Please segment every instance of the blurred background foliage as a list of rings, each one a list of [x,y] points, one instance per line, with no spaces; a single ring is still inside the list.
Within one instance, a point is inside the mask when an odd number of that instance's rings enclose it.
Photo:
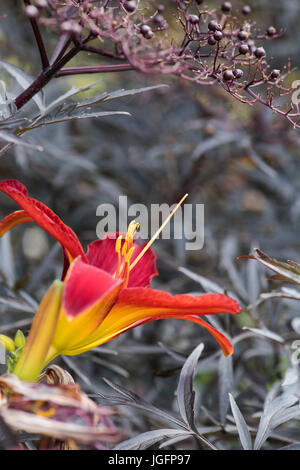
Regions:
[[[225,289],[237,297],[245,309],[238,318],[223,317],[213,321],[232,337],[241,335],[245,326],[271,330],[284,338],[282,343],[251,334],[237,345],[233,360],[234,380],[230,386],[251,423],[256,424],[268,389],[279,380],[290,366],[290,341],[300,336],[298,301],[282,298],[269,299],[256,305],[262,294],[280,288],[280,283],[266,281],[268,273],[254,261],[235,259],[257,247],[278,259],[299,260],[299,154],[300,134],[285,121],[260,105],[249,107],[235,101],[221,89],[199,86],[167,77],[147,76],[132,71],[116,74],[88,75],[55,79],[45,88],[46,100],[51,100],[74,86],[84,86],[98,79],[97,92],[141,87],[164,83],[166,87],[104,105],[103,109],[126,110],[132,115],[82,120],[49,126],[30,132],[27,141],[44,146],[43,153],[17,145],[0,159],[0,179],[17,178],[28,187],[31,195],[49,205],[78,235],[84,246],[96,238],[96,207],[102,203],[118,204],[119,195],[128,195],[128,203],[175,203],[184,193],[189,192],[188,202],[205,204],[205,244],[201,251],[184,251],[184,240],[158,240],[154,247],[158,260],[159,277],[152,284],[173,293]],[[157,406],[176,412],[175,390],[179,371],[184,359],[202,339],[205,343],[204,358],[196,375],[197,407],[201,426],[211,424],[211,418],[200,406],[206,407],[218,422],[223,408],[221,395],[231,391],[219,385],[217,345],[200,328],[177,320],[163,320],[137,329],[96,350],[79,357],[60,360],[89,393],[107,389],[102,380],[102,375],[121,384]],[[36,226],[19,227],[0,241],[1,258],[0,329],[9,334],[19,327],[28,330],[36,304],[55,277],[60,277],[61,263],[60,247]],[[274,57],[274,67],[281,69],[290,56],[293,67],[299,67],[300,5],[298,1],[249,0],[259,30],[271,25],[286,29],[283,37],[266,44],[268,55]],[[22,14],[22,1],[2,0],[0,15],[0,58],[20,67],[33,76],[39,72],[40,65],[30,26]],[[123,407],[120,425],[128,430],[128,437],[159,426],[156,418],[129,407]],[[278,447],[295,441],[299,423],[284,430],[285,439],[269,441],[268,447]],[[221,448],[234,448],[240,446],[232,435],[218,433],[212,439]],[[1,217],[15,209],[15,204],[1,195]],[[96,57],[83,55],[75,60],[82,65],[105,63]],[[7,81],[9,92],[15,95],[16,87],[11,77],[0,71],[0,77]],[[54,48],[55,38],[48,32],[47,47]],[[185,441],[177,448],[189,448],[194,443]],[[234,0],[234,7],[241,8],[245,3]],[[293,73],[293,78],[299,79],[299,69]],[[209,5],[219,6],[220,2],[208,1]]]

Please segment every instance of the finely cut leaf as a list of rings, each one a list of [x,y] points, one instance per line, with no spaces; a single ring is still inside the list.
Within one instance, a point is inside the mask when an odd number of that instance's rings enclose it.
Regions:
[[[24,89],[26,89],[33,83],[34,79],[26,73],[23,70],[16,66],[3,61],[0,61],[0,67],[4,68],[11,76],[13,76],[20,86]],[[43,92],[40,92],[33,96],[33,99],[42,113],[45,109],[44,98]]]
[[[252,450],[252,442],[250,434],[246,423],[243,416],[232,395],[229,392],[229,397],[231,408],[235,422],[236,422],[238,432],[240,439],[242,445],[244,450]]]
[[[275,333],[266,329],[262,329],[247,327],[243,327],[244,330],[248,330],[252,332],[257,335],[262,336],[280,343],[284,343],[285,341],[282,337]]]
[[[188,437],[192,435],[192,433],[188,431],[177,430],[171,429],[159,429],[161,430],[156,430],[143,433],[131,439],[124,441],[116,446],[113,450],[144,450],[155,444],[161,440],[174,437],[180,437],[184,436]]]
[[[4,141],[18,145],[21,145],[30,148],[40,151],[42,151],[44,150],[42,146],[29,143],[17,137],[12,134],[6,132],[0,131],[0,140],[4,140]]]
[[[187,425],[191,427],[191,429],[195,429],[194,416],[194,397],[195,393],[193,389],[193,379],[196,367],[200,356],[204,348],[204,344],[200,343],[189,356],[182,368],[177,389],[177,397],[179,409],[181,416]]]
[[[229,406],[229,394],[233,388],[233,371],[232,356],[226,357],[221,354],[219,361],[219,407],[220,421],[224,426],[226,419],[226,417]]]

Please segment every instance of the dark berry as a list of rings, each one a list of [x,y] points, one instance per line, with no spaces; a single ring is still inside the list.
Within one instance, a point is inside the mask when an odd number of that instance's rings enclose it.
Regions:
[[[238,79],[242,77],[244,73],[243,74],[243,70],[239,69],[235,69],[234,68],[233,73],[236,79]]]
[[[165,19],[162,15],[159,14],[154,17],[153,22],[160,28],[165,28],[167,25],[167,23]]]
[[[271,78],[275,79],[279,77],[281,72],[280,71],[279,69],[273,69],[271,72],[270,77],[271,75]]]
[[[152,39],[154,35],[153,31],[151,29],[144,34],[143,35],[145,39]]]
[[[156,7],[159,12],[163,12],[165,10],[165,6],[161,4],[158,4],[160,5],[156,5],[158,6]]]
[[[202,4],[204,0],[196,0],[196,2],[198,5]]]
[[[265,56],[266,56],[266,52],[264,48],[263,47],[259,47],[255,49],[254,54],[257,58],[261,58]]]
[[[214,39],[217,41],[221,41],[223,37],[223,33],[220,31],[216,31],[214,34]]]
[[[148,31],[152,31],[151,30],[150,26],[149,26],[145,24],[140,27],[140,31],[142,34],[146,34]]]
[[[224,2],[221,7],[222,11],[225,12],[230,12],[232,8],[232,4],[229,2]]]
[[[250,6],[244,6],[242,9],[242,13],[245,15],[247,15],[251,13],[251,9]]]
[[[238,35],[238,39],[242,41],[246,40],[248,36],[247,32],[242,30],[240,31],[239,31]]]
[[[244,54],[243,55],[247,54],[250,50],[248,45],[244,44],[242,44],[241,46],[240,44],[239,50],[240,54]]]
[[[223,79],[226,81],[230,81],[234,80],[235,77],[234,76],[233,72],[230,70],[226,70],[223,74]]]
[[[222,30],[222,26],[221,25],[216,22],[218,21],[213,20],[208,23],[208,29],[212,31],[220,31]]]
[[[208,44],[212,46],[216,44],[216,41],[214,37],[212,36],[211,35],[208,39]]]
[[[270,26],[267,30],[267,35],[271,37],[275,35],[277,31],[276,30],[273,26]]]
[[[125,9],[130,13],[134,12],[135,11],[137,7],[135,1],[126,1],[125,3],[124,1],[124,5],[123,3]]]
[[[188,21],[193,24],[195,24],[199,23],[199,17],[196,15],[192,14],[188,16]]]

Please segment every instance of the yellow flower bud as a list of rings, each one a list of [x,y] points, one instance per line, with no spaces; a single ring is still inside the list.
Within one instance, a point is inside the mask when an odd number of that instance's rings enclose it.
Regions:
[[[6,350],[10,352],[15,350],[15,345],[13,340],[9,337],[5,335],[0,334],[0,343]]]
[[[18,329],[15,336],[14,341],[15,347],[18,348],[25,346],[26,340],[24,335],[22,331]]]

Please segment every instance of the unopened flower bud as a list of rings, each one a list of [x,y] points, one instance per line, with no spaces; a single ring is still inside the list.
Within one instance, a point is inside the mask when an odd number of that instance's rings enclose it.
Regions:
[[[14,341],[15,346],[16,348],[20,348],[24,346],[25,346],[26,340],[24,335],[22,331],[18,329],[15,336]]]
[[[13,352],[15,349],[15,345],[13,340],[9,337],[5,335],[1,334],[0,335],[0,343],[4,348],[6,350],[10,352]]]

